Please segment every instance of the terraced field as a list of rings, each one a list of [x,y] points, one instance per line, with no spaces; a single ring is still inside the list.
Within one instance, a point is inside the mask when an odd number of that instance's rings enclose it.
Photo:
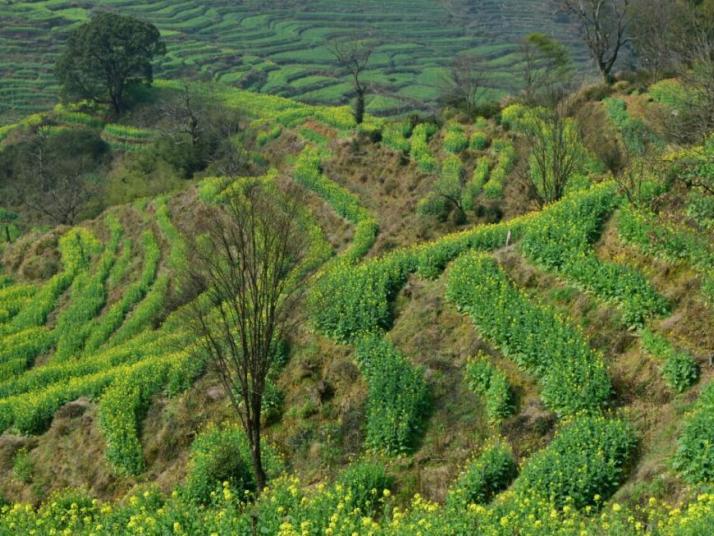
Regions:
[[[159,76],[218,80],[253,90],[296,98],[308,102],[333,104],[342,102],[351,89],[346,78],[335,76],[333,60],[325,45],[332,38],[348,35],[370,35],[379,42],[366,75],[375,87],[368,108],[373,113],[393,113],[426,105],[435,98],[446,66],[458,52],[480,53],[491,64],[485,80],[494,95],[517,88],[518,59],[514,43],[534,29],[554,35],[571,46],[578,64],[585,70],[589,64],[572,26],[558,17],[554,0],[478,0],[448,3],[458,7],[446,9],[444,4],[430,0],[392,0],[388,2],[369,0],[282,2],[169,1],[101,0],[97,2],[53,0],[41,2],[0,2],[0,117],[15,117],[45,108],[56,99],[57,88],[51,68],[68,30],[88,18],[93,10],[111,9],[143,18],[157,25],[168,43],[168,54],[160,61]]]
[[[350,364],[349,384],[362,384],[360,421],[348,425],[362,431],[357,450],[383,462],[397,477],[397,487],[385,477],[348,469],[334,485],[300,487],[297,478],[280,477],[253,503],[234,498],[242,490],[220,483],[209,507],[196,507],[182,487],[169,497],[152,490],[113,505],[75,498],[50,502],[38,513],[28,506],[0,507],[0,531],[23,530],[42,524],[79,534],[250,533],[251,522],[264,534],[469,534],[501,534],[508,523],[536,534],[640,534],[648,526],[655,534],[695,534],[714,513],[714,496],[697,492],[713,482],[712,371],[706,360],[714,351],[714,254],[709,223],[686,215],[712,196],[691,196],[668,214],[656,214],[626,201],[614,183],[591,171],[560,200],[540,210],[422,240],[414,238],[387,248],[382,241],[389,217],[360,180],[351,182],[330,169],[357,129],[349,109],[308,105],[279,97],[224,88],[212,94],[253,119],[260,147],[290,152],[260,181],[295,181],[308,194],[309,264],[317,271],[309,286],[307,345],[346,357]],[[150,474],[145,421],[184,391],[200,400],[207,364],[180,323],[179,276],[188,261],[184,239],[198,201],[220,203],[239,179],[216,177],[188,185],[183,191],[111,209],[96,220],[33,238],[35,242],[53,242],[62,262],[58,272],[45,280],[30,282],[14,274],[0,278],[0,434],[43,437],[64,405],[81,398],[96,406],[102,457],[127,487]],[[422,173],[433,196],[439,181],[464,180],[462,196],[473,204],[500,202],[512,187],[518,142],[530,109],[516,104],[502,110],[500,125],[480,118],[474,125],[421,123],[415,126],[369,115],[360,130],[383,133],[369,151],[399,160],[398,179]],[[307,366],[280,387],[297,390],[295,407],[287,407],[265,433],[292,455],[306,427],[318,429],[340,412],[329,400],[317,411],[300,390]],[[152,149],[152,130],[104,123],[96,118],[59,109],[46,117],[52,129],[92,123],[116,149],[129,152]],[[649,97],[626,96],[600,104],[609,114],[613,136],[632,142],[632,130],[647,127],[629,112],[626,99]],[[430,474],[445,488],[442,505],[415,496],[406,510],[389,501],[393,489],[419,490]],[[709,174],[714,142],[667,155],[668,161],[688,158]],[[318,215],[322,211],[345,226],[349,239],[339,243]],[[194,442],[198,450],[224,432],[211,428]],[[690,505],[672,510],[660,500],[691,498]],[[181,83],[161,80],[155,92],[177,91]],[[175,406],[161,416],[176,425]],[[440,465],[457,446],[465,452]],[[641,506],[645,493],[659,494]],[[454,412],[467,415],[454,426]],[[617,501],[634,497],[629,507]],[[439,335],[449,342],[438,349]]]

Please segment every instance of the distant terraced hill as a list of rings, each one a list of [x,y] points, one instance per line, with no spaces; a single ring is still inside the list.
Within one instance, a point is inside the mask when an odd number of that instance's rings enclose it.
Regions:
[[[481,54],[490,61],[489,84],[496,94],[517,88],[518,57],[515,43],[522,36],[534,31],[552,34],[570,45],[581,68],[588,68],[587,56],[577,40],[576,28],[558,16],[554,0],[475,0],[449,3],[430,0],[339,0],[278,1],[172,0],[145,1],[139,0],[54,0],[22,2],[3,0],[0,7],[0,120],[47,108],[56,99],[57,88],[51,68],[69,30],[89,17],[92,11],[110,9],[142,18],[157,25],[168,42],[168,55],[160,61],[160,76],[215,79],[249,89],[325,104],[340,103],[349,92],[348,80],[335,76],[331,57],[324,44],[331,38],[347,34],[372,34],[382,43],[374,54],[368,76],[379,89],[379,96],[372,98],[368,108],[374,113],[392,113],[434,100],[445,67],[457,53],[468,51]],[[460,6],[447,9],[447,4]]]

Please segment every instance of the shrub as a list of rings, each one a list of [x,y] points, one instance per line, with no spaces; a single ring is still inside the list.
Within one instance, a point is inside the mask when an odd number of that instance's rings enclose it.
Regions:
[[[438,165],[438,161],[430,152],[428,146],[429,139],[437,130],[436,124],[428,123],[420,123],[414,128],[411,139],[411,153],[420,168],[426,172],[432,172],[436,170]]]
[[[691,355],[686,352],[678,350],[664,337],[645,328],[641,333],[641,339],[642,345],[646,352],[664,361],[662,368],[662,373],[666,382],[675,392],[682,393],[694,385],[699,378],[700,371],[697,362]]]
[[[683,427],[677,442],[678,446],[673,465],[685,481],[692,484],[714,483],[714,434],[714,383],[709,383],[703,390],[692,411],[685,417]]]
[[[448,152],[456,154],[460,153],[468,147],[469,140],[465,134],[462,126],[457,123],[448,123],[444,136],[444,147]]]
[[[506,489],[517,476],[518,468],[510,448],[504,443],[499,442],[487,447],[481,454],[468,464],[455,483],[449,491],[447,498],[447,506],[463,510],[470,504],[483,504],[488,502],[497,494]]]
[[[487,148],[489,143],[489,139],[486,133],[480,130],[477,130],[472,133],[470,140],[470,149],[480,151]]]
[[[13,462],[13,472],[16,478],[23,483],[27,484],[31,482],[34,469],[32,461],[29,452],[24,448],[20,448],[15,454]]]
[[[615,491],[624,478],[626,469],[634,454],[637,441],[633,429],[623,421],[606,419],[600,416],[579,417],[563,426],[548,447],[534,455],[527,464],[515,484],[515,489],[518,494],[529,496],[535,495],[551,501],[560,508],[570,503],[577,508],[598,504],[600,500],[607,500]]]
[[[242,497],[245,492],[253,492],[255,488],[255,478],[250,468],[251,460],[243,457],[244,449],[241,444],[246,441],[242,431],[236,427],[212,427],[197,436],[192,445],[191,449],[188,472],[183,489],[185,496],[196,503],[209,504],[212,500],[211,494],[221,487],[223,482],[227,482],[233,491]]]
[[[383,496],[385,490],[391,490],[394,481],[392,477],[387,475],[383,465],[367,461],[352,463],[339,477],[338,483],[342,485],[347,494],[352,497],[352,505],[362,511],[364,515],[371,516],[377,514],[379,503]]]
[[[492,364],[485,355],[481,355],[474,360],[467,363],[466,372],[466,380],[470,389],[484,398],[487,416],[491,422],[496,422],[511,415],[513,411],[512,394],[506,375]]]
[[[225,424],[220,426],[211,425],[197,436],[191,447],[186,480],[182,489],[182,494],[191,501],[201,504],[207,504],[213,501],[212,493],[221,487],[223,482],[227,482],[232,492],[242,498],[246,492],[252,492],[255,488],[255,478],[251,463],[250,446],[244,433],[238,425]],[[283,462],[273,448],[263,442],[262,454],[264,467],[268,478],[274,478],[283,471]]]

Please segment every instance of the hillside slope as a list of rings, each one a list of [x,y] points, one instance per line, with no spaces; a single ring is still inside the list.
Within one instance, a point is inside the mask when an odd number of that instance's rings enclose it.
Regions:
[[[474,125],[393,122],[372,117],[357,129],[347,109],[304,105],[285,99],[225,89],[220,98],[248,114],[262,134],[263,155],[281,154],[263,180],[298,184],[306,191],[313,234],[310,255],[319,269],[302,315],[308,320],[289,342],[289,358],[275,385],[283,401],[265,433],[292,477],[279,477],[256,503],[259,527],[266,534],[320,533],[467,534],[476,528],[488,534],[506,534],[510,522],[529,534],[634,533],[646,525],[659,534],[695,534],[714,513],[711,495],[696,496],[712,480],[709,417],[714,346],[714,228],[696,210],[708,196],[690,192],[679,182],[658,186],[652,207],[632,205],[591,161],[563,199],[538,211],[519,186],[519,141],[529,110],[517,105],[503,110],[498,121],[481,119]],[[0,532],[33,526],[40,518],[75,533],[180,533],[184,531],[250,534],[253,506],[240,506],[229,484],[214,496],[211,508],[193,508],[178,487],[193,468],[192,442],[232,416],[219,381],[181,324],[180,272],[189,261],[183,236],[193,231],[198,202],[219,203],[232,181],[208,177],[175,193],[111,209],[92,222],[25,236],[2,251],[7,277],[0,280],[0,431],[0,495],[12,502],[37,502],[67,485],[108,501],[131,495],[127,503],[95,503],[79,494],[62,495],[38,513],[20,505],[2,510]],[[424,212],[436,183],[459,167],[471,204],[463,216]],[[660,106],[647,96],[619,95],[592,105],[607,111],[613,135],[623,138],[639,107]],[[706,174],[714,144],[662,150],[673,171],[681,160],[700,162]],[[366,458],[384,464],[391,479],[376,478],[367,468],[342,474],[352,461]],[[42,262],[59,266],[50,278],[28,279]],[[672,514],[662,505],[693,501]],[[179,85],[162,81],[157,91],[177,91]]]

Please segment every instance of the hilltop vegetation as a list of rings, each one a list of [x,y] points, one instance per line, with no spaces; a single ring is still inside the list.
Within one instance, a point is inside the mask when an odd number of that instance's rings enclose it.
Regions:
[[[0,446],[0,534],[352,534],[703,535],[714,522],[712,396],[714,339],[714,133],[707,117],[706,73],[714,57],[684,60],[673,75],[649,84],[647,76],[577,88],[557,42],[537,38],[551,52],[537,61],[563,67],[555,79],[535,73],[541,91],[524,91],[491,103],[452,94],[438,114],[383,117],[348,106],[318,105],[219,84],[144,76],[118,110],[99,98],[68,101],[9,123],[0,130]],[[259,306],[230,301],[251,286],[258,296],[274,275],[297,287],[284,332],[262,340],[264,377],[254,362],[244,381],[231,383],[217,354],[228,346],[236,362],[255,352],[242,314]],[[271,221],[288,214],[299,232],[281,263],[255,265],[266,279],[245,281],[246,262],[230,240],[250,227],[255,206]],[[49,11],[80,21],[84,8],[19,2],[2,7],[31,19]],[[272,31],[288,31],[272,18],[285,9],[295,9],[294,33],[307,40],[298,23],[320,14],[306,7],[273,4],[262,11]],[[257,239],[270,241],[270,222],[262,221]],[[212,21],[228,7],[200,8]],[[167,58],[181,51],[167,35]],[[265,194],[274,212],[250,199]],[[255,435],[260,435],[262,463],[256,462]]]

